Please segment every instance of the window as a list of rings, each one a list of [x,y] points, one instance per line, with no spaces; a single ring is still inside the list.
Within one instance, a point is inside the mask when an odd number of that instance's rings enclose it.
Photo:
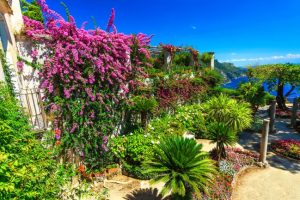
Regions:
[[[0,13],[0,34],[1,42],[0,46],[2,43],[2,47],[5,52],[7,51],[8,42],[9,38],[7,30],[7,28],[4,16]]]

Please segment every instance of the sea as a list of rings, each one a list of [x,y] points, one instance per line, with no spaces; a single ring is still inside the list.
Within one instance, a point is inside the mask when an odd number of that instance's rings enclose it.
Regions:
[[[248,77],[244,76],[243,77],[239,77],[235,79],[233,79],[229,82],[224,84],[223,87],[226,88],[232,89],[236,89],[239,85],[240,84],[244,82],[249,82]],[[300,97],[300,87],[296,87],[296,88],[287,98],[287,99],[289,102],[293,102],[294,98],[296,98]],[[268,91],[268,85],[269,84],[265,83],[264,84],[265,91],[269,92],[272,95],[276,96],[277,94],[277,92],[275,91]],[[285,94],[290,90],[291,86],[292,85],[286,84],[284,88],[284,94]]]

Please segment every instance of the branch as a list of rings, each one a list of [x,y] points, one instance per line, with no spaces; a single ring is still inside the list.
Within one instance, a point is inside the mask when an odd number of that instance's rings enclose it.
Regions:
[[[296,87],[295,85],[292,85],[291,89],[285,94],[285,97],[287,97],[293,92]]]

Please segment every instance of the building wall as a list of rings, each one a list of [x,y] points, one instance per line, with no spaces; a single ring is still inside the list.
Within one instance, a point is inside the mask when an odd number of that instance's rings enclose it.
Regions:
[[[31,42],[22,36],[21,32],[23,27],[23,22],[21,8],[19,0],[0,0],[0,34],[1,38],[0,47],[5,53],[7,63],[10,65],[10,69],[15,92],[19,99],[21,104],[25,109],[34,128],[37,129],[45,129],[47,126],[47,122],[43,107],[42,96],[43,98],[43,92],[38,89],[39,81],[38,72],[32,69],[32,67],[25,65],[22,73],[19,73],[17,67],[18,55],[25,59],[30,61],[29,55],[32,49]],[[3,69],[0,63],[0,81],[4,79]]]
[[[12,79],[16,92],[19,92],[22,80],[21,76],[18,76],[17,69],[17,61],[18,51],[16,42],[15,35],[20,34],[23,26],[23,22],[20,4],[20,0],[9,0],[11,1],[4,0],[0,0],[0,16],[3,22],[1,25],[1,37],[2,45],[0,45],[0,48],[4,51],[6,58],[7,63],[10,65],[10,69],[12,74]],[[0,74],[3,73],[2,66],[1,67]],[[0,78],[4,76],[0,75]]]

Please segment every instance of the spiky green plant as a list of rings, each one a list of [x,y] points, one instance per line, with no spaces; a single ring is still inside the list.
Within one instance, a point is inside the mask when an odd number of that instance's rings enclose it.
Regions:
[[[246,128],[250,128],[252,121],[252,111],[250,107],[250,104],[242,101],[238,101],[227,96],[223,94],[220,95],[212,98],[204,104],[203,109],[204,107],[204,111],[207,115],[207,120],[212,123],[214,122],[223,123],[230,128],[235,131],[241,131]]]
[[[235,144],[237,140],[237,136],[236,132],[231,129],[230,127],[223,123],[213,123],[209,125],[208,130],[210,134],[210,138],[212,141],[212,143],[216,143],[216,151],[218,160],[221,160],[221,158],[225,158],[226,156],[225,146],[230,146]]]
[[[151,184],[163,182],[164,186],[161,192],[164,196],[170,193],[180,199],[188,199],[193,191],[199,198],[201,196],[200,191],[206,191],[206,187],[207,183],[211,182],[216,171],[214,163],[210,158],[209,160],[207,153],[201,151],[202,147],[202,144],[197,144],[195,140],[188,139],[176,136],[165,138],[160,142],[155,150],[155,156],[144,164],[147,172],[157,174],[157,176],[150,181]]]

